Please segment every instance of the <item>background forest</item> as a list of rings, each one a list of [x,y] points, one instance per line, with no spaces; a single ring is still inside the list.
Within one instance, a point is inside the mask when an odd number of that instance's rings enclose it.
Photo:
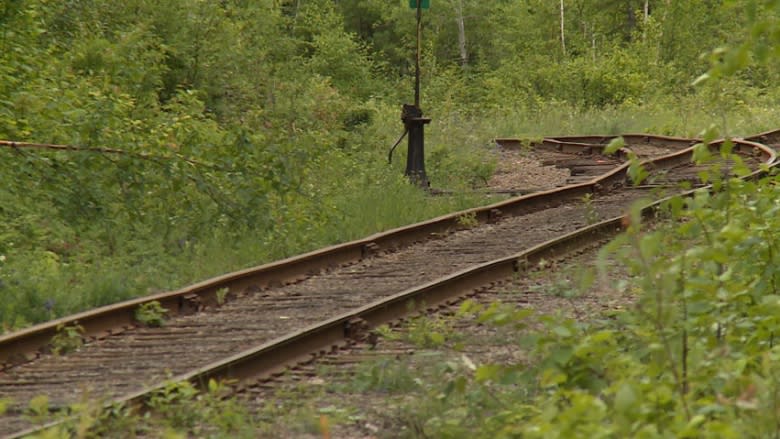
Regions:
[[[0,146],[0,322],[3,331],[122,299],[179,286],[198,279],[372,233],[489,200],[473,196],[432,199],[403,179],[403,152],[388,166],[386,152],[402,131],[400,105],[412,101],[415,17],[406,0],[166,0],[5,0],[0,3],[0,140],[75,145],[70,151]],[[462,190],[480,186],[493,171],[492,137],[644,131],[665,134],[694,135],[714,122],[724,134],[741,135],[775,127],[779,72],[771,60],[742,69],[736,74],[691,85],[714,63],[722,63],[726,75],[771,51],[771,46],[754,45],[755,51],[711,51],[759,38],[764,29],[744,30],[770,12],[748,0],[488,0],[434,0],[424,15],[422,108],[433,119],[427,139],[429,177],[435,187]]]

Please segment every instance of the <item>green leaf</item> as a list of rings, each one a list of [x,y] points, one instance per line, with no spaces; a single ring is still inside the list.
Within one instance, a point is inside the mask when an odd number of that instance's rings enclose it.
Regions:
[[[720,155],[724,158],[729,158],[732,154],[734,146],[734,142],[730,139],[726,139],[722,144],[719,149]]]
[[[687,428],[692,429],[698,428],[700,426],[705,422],[706,422],[706,417],[702,415],[699,414],[691,418],[687,425]]]
[[[648,234],[641,237],[639,242],[639,246],[641,254],[644,258],[648,260],[658,252],[661,242],[655,234]]]
[[[492,364],[486,364],[478,367],[475,372],[475,379],[479,382],[491,381],[495,381],[500,375],[503,370],[503,366]]]
[[[2,398],[4,399],[0,399],[0,416],[2,416],[6,412],[12,401],[10,399]]]
[[[637,399],[636,393],[632,385],[624,382],[615,394],[614,405],[615,409],[620,413],[625,414],[632,411]]]
[[[209,379],[208,383],[208,387],[209,393],[213,394],[217,392],[219,388],[219,383],[218,385],[217,381],[212,378],[213,379]]]
[[[700,137],[702,138],[702,142],[696,145],[696,147],[707,145],[717,139],[719,135],[719,130],[717,125],[711,124],[707,129],[700,133]]]
[[[608,145],[604,149],[604,154],[608,155],[616,152],[625,146],[625,139],[621,136],[615,138],[610,141]]]
[[[636,159],[632,159],[630,162],[629,168],[627,173],[631,180],[635,185],[641,184],[649,175],[648,171],[644,169],[640,160]]]
[[[49,409],[49,397],[46,395],[39,395],[32,398],[29,403],[29,410],[36,416],[42,417],[48,415]]]
[[[484,307],[472,299],[468,299],[461,303],[458,309],[457,315],[462,316],[474,313],[480,312]]]
[[[430,341],[433,345],[438,346],[443,345],[445,342],[445,337],[442,333],[438,332],[431,332],[428,336]]]
[[[698,164],[705,163],[710,161],[712,156],[709,147],[704,143],[699,143],[694,146],[692,158],[692,161]]]
[[[555,369],[547,369],[542,373],[541,380],[541,385],[547,387],[561,384],[567,381],[567,375]]]
[[[591,342],[596,343],[596,344],[606,342],[614,339],[615,335],[614,331],[605,329],[606,330],[601,330],[592,334],[590,338]]]
[[[780,305],[780,295],[766,295],[761,298],[761,303],[764,305]]]
[[[573,354],[573,349],[567,346],[555,346],[550,354],[550,359],[557,365],[562,366],[569,362]]]
[[[552,328],[552,330],[558,336],[566,338],[571,337],[572,333],[570,329],[564,326],[556,326]]]

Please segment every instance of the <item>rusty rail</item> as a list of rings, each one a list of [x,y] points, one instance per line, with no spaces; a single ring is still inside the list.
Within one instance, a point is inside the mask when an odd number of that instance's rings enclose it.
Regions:
[[[135,310],[142,304],[157,300],[167,311],[170,316],[193,313],[205,306],[214,306],[217,302],[217,291],[227,288],[231,291],[239,291],[250,287],[257,289],[294,282],[312,273],[359,260],[377,251],[401,248],[457,228],[459,219],[465,215],[473,216],[480,224],[494,221],[497,215],[518,215],[544,209],[600,190],[607,185],[623,184],[628,164],[623,164],[604,176],[596,178],[588,182],[522,196],[487,206],[446,215],[416,224],[372,235],[366,238],[325,248],[297,256],[212,278],[181,289],[142,297],[94,309],[33,326],[20,331],[0,336],[0,370],[37,358],[50,342],[60,325],[68,326],[77,323],[84,329],[84,338],[101,338],[126,329],[135,325]],[[565,145],[565,151],[584,153],[593,150],[594,145]],[[689,157],[683,153],[678,160],[683,163]],[[690,144],[690,139],[678,139],[681,144]],[[675,161],[673,156],[666,160]]]
[[[60,325],[71,325],[77,323],[84,328],[84,337],[101,338],[135,325],[135,310],[142,304],[157,300],[171,316],[197,312],[201,307],[217,305],[217,291],[227,288],[232,292],[249,288],[258,289],[290,283],[319,271],[359,260],[379,250],[401,248],[457,228],[459,219],[466,215],[472,216],[480,223],[490,223],[501,215],[520,215],[559,205],[605,188],[625,184],[628,162],[588,182],[522,196],[483,207],[450,214],[419,223],[372,235],[366,238],[329,247],[279,261],[215,277],[175,291],[160,293],[126,301],[61,318],[0,337],[0,365],[0,369],[34,359],[50,342]],[[690,161],[690,147],[646,162],[658,168],[675,166]],[[775,151],[763,145],[745,140],[736,140],[735,153],[747,149],[758,152],[766,164],[775,161]],[[690,139],[657,137],[662,140],[690,144]],[[560,146],[582,148],[552,139],[547,143]],[[644,134],[642,138],[656,138]],[[713,142],[713,148],[720,143]]]
[[[314,358],[318,353],[332,349],[354,336],[353,328],[365,331],[415,311],[465,295],[493,281],[508,277],[541,260],[575,250],[591,242],[615,235],[621,229],[620,216],[579,230],[511,256],[479,265],[402,292],[296,332],[174,378],[201,385],[211,379],[255,380],[278,372],[294,364]],[[361,258],[378,246],[403,245],[454,226],[458,218],[465,213],[472,213],[482,222],[490,221],[497,212],[515,214],[541,209],[547,205],[598,190],[606,184],[624,184],[627,164],[591,182],[519,198],[438,218],[415,225],[372,236],[366,239],[331,247],[304,255],[215,278],[184,289],[126,302],[52,322],[49,326],[78,320],[84,326],[86,318],[93,314],[93,320],[86,320],[93,331],[113,313],[125,316],[127,322],[132,322],[132,312],[137,305],[156,299],[177,312],[183,312],[182,302],[186,303],[193,294],[206,299],[218,289],[228,287],[267,285],[294,279],[319,268]],[[772,149],[751,141],[735,140],[735,153],[759,155],[764,163],[773,164],[776,156]],[[688,162],[692,152],[691,147],[644,163],[657,168],[664,168]],[[164,383],[118,400],[128,405],[140,405]],[[14,334],[21,341],[26,332],[45,331],[47,324]],[[20,437],[55,425],[55,423],[18,433],[15,437]],[[644,215],[651,215],[659,205],[659,201],[645,208]],[[720,143],[715,141],[710,147],[717,149]],[[761,175],[765,170],[757,170],[752,175]]]

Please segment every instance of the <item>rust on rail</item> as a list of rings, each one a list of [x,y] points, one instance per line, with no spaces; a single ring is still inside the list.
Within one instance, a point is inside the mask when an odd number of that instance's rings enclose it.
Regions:
[[[329,247],[279,261],[219,276],[178,290],[146,296],[65,317],[16,332],[0,336],[0,369],[35,359],[49,343],[60,325],[71,325],[77,323],[84,328],[84,337],[99,338],[123,331],[135,325],[135,310],[142,304],[157,300],[172,316],[196,312],[198,308],[191,306],[192,298],[197,297],[199,306],[211,307],[217,304],[217,291],[227,288],[231,291],[258,291],[271,286],[291,283],[326,269],[357,261],[379,251],[396,249],[445,234],[459,227],[458,221],[465,215],[471,215],[480,223],[491,223],[497,214],[508,216],[521,215],[549,208],[610,187],[624,185],[629,164],[624,163],[611,171],[584,183],[521,196],[487,206],[446,215],[416,224],[372,235],[366,238]],[[691,149],[687,148],[647,161],[657,168],[669,167],[690,161]],[[743,140],[735,140],[738,153],[742,147],[759,152],[763,161],[768,163],[774,161],[774,150],[760,144]],[[659,142],[676,142],[681,145],[690,145],[693,140],[646,135],[632,135],[647,139],[655,139]],[[564,145],[564,141],[551,138],[544,141],[549,145]],[[594,145],[579,146],[580,150]],[[718,142],[713,142],[712,147],[717,148]]]
[[[489,223],[504,215],[515,215],[543,209],[570,199],[601,190],[605,186],[626,184],[627,163],[610,172],[587,183],[516,198],[489,206],[443,216],[413,226],[409,226],[258,267],[224,275],[180,290],[145,297],[69,317],[0,338],[0,353],[7,355],[7,346],[15,347],[17,353],[33,352],[50,339],[50,330],[60,324],[78,321],[93,336],[99,330],[110,334],[118,326],[133,324],[133,312],[138,305],[155,299],[174,313],[192,312],[194,308],[215,304],[217,291],[227,287],[231,290],[254,289],[291,282],[325,268],[358,260],[385,249],[406,245],[455,228],[460,217],[465,213],[473,214],[480,222]],[[549,259],[614,235],[620,231],[622,217],[616,217],[576,231],[536,246],[517,254],[478,265],[401,292],[295,332],[173,378],[202,385],[212,378],[221,379],[254,380],[277,373],[292,365],[308,360],[364,335],[378,325],[472,292],[491,282],[508,277],[544,259]],[[736,139],[734,151],[742,154],[759,155],[764,163],[773,164],[775,160],[774,150],[759,143]],[[664,168],[690,162],[693,148],[688,148],[643,162],[657,168]],[[142,405],[160,385],[124,397],[120,401],[130,405]],[[661,200],[643,209],[644,215],[651,215]],[[717,150],[722,142],[712,142],[710,147]],[[19,438],[34,431],[19,432]],[[765,170],[757,170],[752,175],[760,175]]]

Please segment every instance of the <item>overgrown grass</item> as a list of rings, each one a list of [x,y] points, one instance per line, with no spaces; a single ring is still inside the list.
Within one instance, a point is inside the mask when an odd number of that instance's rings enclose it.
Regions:
[[[142,437],[167,439],[191,437],[228,438],[328,437],[330,431],[342,424],[353,423],[363,418],[358,408],[343,405],[340,400],[328,402],[326,392],[330,386],[286,385],[269,394],[265,400],[248,402],[240,396],[227,397],[230,387],[212,380],[201,392],[188,383],[169,383],[150,397],[145,415],[121,405],[106,405],[98,398],[85,394],[80,401],[64,408],[54,409],[50,407],[49,399],[43,395],[33,398],[26,409],[28,419],[37,424],[58,420],[63,421],[59,426],[30,437],[39,439],[72,438],[83,439],[97,437],[128,438]],[[12,401],[0,400],[0,417]]]
[[[628,232],[602,251],[599,264],[606,268],[608,264],[632,282],[626,285],[635,299],[603,314],[593,313],[573,319],[560,315],[537,315],[505,305],[478,306],[469,301],[461,309],[460,317],[474,318],[486,328],[497,328],[494,336],[512,350],[525,352],[520,361],[476,363],[458,352],[466,344],[487,340],[453,340],[450,320],[413,320],[401,335],[381,330],[389,340],[403,340],[420,351],[404,358],[382,358],[357,366],[351,381],[315,386],[314,396],[303,388],[270,402],[259,417],[248,416],[234,401],[214,406],[207,395],[198,396],[188,388],[160,396],[160,415],[143,421],[147,431],[208,432],[279,432],[281,418],[299,433],[322,434],[322,414],[350,423],[364,416],[344,399],[321,409],[332,396],[324,389],[381,402],[370,407],[384,419],[392,437],[601,437],[772,437],[780,424],[776,410],[780,385],[776,334],[780,331],[777,256],[776,214],[780,177],[774,175],[757,182],[715,180],[718,192],[667,202],[663,213],[673,220],[646,230],[636,208],[631,211]],[[553,299],[561,282],[548,278]],[[446,346],[454,356],[429,350]],[[586,288],[566,283],[565,291]],[[127,416],[118,418],[125,423],[137,421]]]
[[[208,236],[196,236],[173,251],[166,250],[162,242],[151,239],[125,254],[91,260],[89,243],[85,243],[84,254],[67,259],[49,251],[9,252],[0,264],[0,289],[4,299],[0,307],[0,321],[5,330],[58,317],[92,307],[178,287],[215,275],[305,252],[328,245],[353,239],[479,204],[485,201],[472,196],[430,197],[400,178],[386,178],[387,185],[377,184],[341,194],[336,194],[321,204],[301,204],[301,211],[280,214],[277,225],[271,230],[248,230],[241,233],[216,229]]]
[[[411,437],[556,437],[775,437],[780,422],[777,411],[780,377],[777,368],[778,297],[776,261],[778,241],[775,231],[779,176],[772,176],[756,182],[714,180],[719,192],[669,201],[665,212],[673,220],[649,231],[642,226],[637,208],[631,212],[628,232],[602,251],[602,261],[607,254],[621,262],[637,298],[631,306],[576,321],[555,316],[530,319],[528,314],[494,318],[507,312],[476,308],[486,324],[527,326],[532,321],[543,324],[539,331],[516,335],[516,349],[528,349],[531,361],[519,363],[485,363],[433,381],[431,388],[408,400],[405,410]]]
[[[199,392],[188,383],[170,383],[150,398],[149,406],[153,411],[145,416],[140,416],[135,412],[120,405],[104,407],[101,401],[86,395],[82,401],[60,410],[50,410],[47,397],[33,398],[28,409],[30,419],[38,424],[54,420],[66,420],[61,425],[30,437],[42,439],[47,438],[83,438],[100,437],[131,438],[137,437],[164,438],[203,437],[224,438],[231,437],[242,438],[271,437],[262,435],[262,422],[234,399],[224,399],[226,388],[212,380],[205,391]]]
[[[4,298],[0,308],[0,324],[5,331],[101,305],[182,286],[208,277],[312,250],[495,200],[471,195],[432,197],[406,182],[402,175],[405,162],[405,145],[399,146],[391,167],[385,161],[387,150],[401,130],[394,107],[375,101],[370,107],[375,121],[363,129],[346,135],[344,144],[310,164],[303,185],[298,192],[270,201],[271,222],[260,227],[237,230],[214,224],[195,227],[199,234],[175,241],[155,235],[153,230],[140,234],[133,228],[114,227],[111,231],[115,248],[110,256],[102,249],[103,239],[92,241],[89,235],[68,239],[76,244],[64,251],[57,248],[10,248],[0,259],[0,290]],[[718,120],[723,116],[699,109],[695,96],[672,102],[663,98],[645,105],[630,104],[599,110],[578,110],[564,103],[548,103],[533,111],[509,110],[500,114],[473,115],[457,112],[439,115],[432,110],[434,121],[427,130],[428,169],[432,186],[464,193],[483,184],[493,171],[490,139],[497,136],[539,136],[552,134],[646,132],[691,136],[699,134],[696,128]],[[756,96],[750,105],[734,105],[725,108],[733,134],[745,135],[772,128],[770,99]]]
[[[659,97],[644,103],[627,102],[618,106],[595,109],[591,108],[585,109],[574,107],[564,102],[550,102],[534,110],[510,109],[491,118],[484,123],[490,124],[494,137],[530,137],[564,135],[615,135],[629,133],[645,133],[691,137],[699,137],[704,129],[713,125],[722,126],[724,117],[729,120],[728,134],[734,136],[746,136],[778,127],[776,121],[777,113],[773,97],[745,92],[749,95],[729,102],[720,107],[712,107],[701,105],[707,98],[699,94],[676,97]]]

